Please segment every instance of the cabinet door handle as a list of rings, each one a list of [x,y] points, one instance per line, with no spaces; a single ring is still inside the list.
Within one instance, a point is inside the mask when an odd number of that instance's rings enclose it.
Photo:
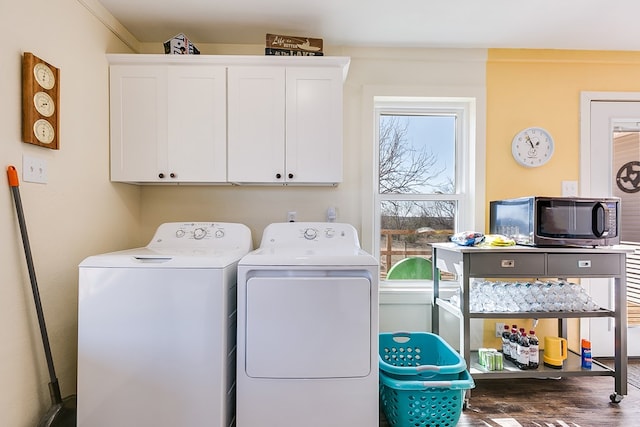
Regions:
[[[166,177],[165,176],[164,173],[160,173],[159,172],[158,177],[162,179]]]
[[[176,178],[176,174],[174,173],[170,173],[170,177],[172,178]]]
[[[288,176],[289,179],[291,179],[295,176],[291,173],[289,173]]]
[[[283,176],[279,173],[277,173],[276,176],[277,179],[281,179],[282,177]]]

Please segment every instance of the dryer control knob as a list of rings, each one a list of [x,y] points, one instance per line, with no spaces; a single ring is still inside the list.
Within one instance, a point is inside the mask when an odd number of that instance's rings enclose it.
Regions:
[[[203,228],[196,228],[193,233],[194,239],[199,240],[203,239],[207,234],[207,231]]]
[[[216,238],[220,238],[224,237],[225,234],[223,230],[218,229],[217,231],[216,229],[215,236]]]
[[[311,228],[307,228],[304,232],[304,238],[308,240],[312,240],[316,239],[318,234],[316,229]]]

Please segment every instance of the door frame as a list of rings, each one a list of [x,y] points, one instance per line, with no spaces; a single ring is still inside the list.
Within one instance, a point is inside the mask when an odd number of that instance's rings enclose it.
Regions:
[[[580,139],[579,194],[582,198],[591,196],[591,152],[592,148],[591,139],[592,112],[591,107],[592,102],[610,102],[614,103],[619,102],[640,102],[640,92],[581,92],[580,97]],[[580,320],[580,335],[588,337],[593,340],[604,339],[604,336],[597,335],[599,330],[596,326],[593,332],[596,335],[592,336],[591,325],[591,321],[598,321],[598,319],[584,318]],[[613,356],[608,352],[613,352],[612,346],[614,325],[612,317],[607,319],[607,329],[612,336],[601,343],[596,343],[596,348],[600,348],[603,353],[602,356]],[[597,286],[602,285],[602,281],[609,281],[610,294],[613,290],[612,279],[582,279],[581,281],[589,292],[592,283]],[[613,150],[612,146],[608,149]],[[627,357],[629,349],[627,349]]]
[[[628,101],[633,101],[640,102],[640,92],[590,92],[586,91],[580,93],[580,148],[579,181],[579,195],[584,197],[590,195],[591,188],[590,183],[590,179],[591,135],[591,102],[596,101],[621,102]]]

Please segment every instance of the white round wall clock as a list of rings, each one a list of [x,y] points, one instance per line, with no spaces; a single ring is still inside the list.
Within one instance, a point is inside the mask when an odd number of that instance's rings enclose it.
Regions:
[[[554,150],[554,141],[550,133],[545,129],[538,127],[530,127],[522,130],[515,135],[512,142],[512,154],[515,160],[524,167],[537,167],[546,164],[552,157]]]

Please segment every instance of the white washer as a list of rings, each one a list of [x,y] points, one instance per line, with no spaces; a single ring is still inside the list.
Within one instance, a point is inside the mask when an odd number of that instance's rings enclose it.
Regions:
[[[310,223],[294,222],[270,224],[264,231],[260,247],[243,257],[238,266],[238,354],[237,377],[237,427],[370,427],[378,426],[378,262],[360,248],[356,230],[351,225],[336,223]]]
[[[240,223],[163,223],[146,247],[93,256],[86,259],[79,265],[77,427],[175,427],[230,426],[235,424],[235,396],[236,282],[238,261],[252,249],[251,231]]]

